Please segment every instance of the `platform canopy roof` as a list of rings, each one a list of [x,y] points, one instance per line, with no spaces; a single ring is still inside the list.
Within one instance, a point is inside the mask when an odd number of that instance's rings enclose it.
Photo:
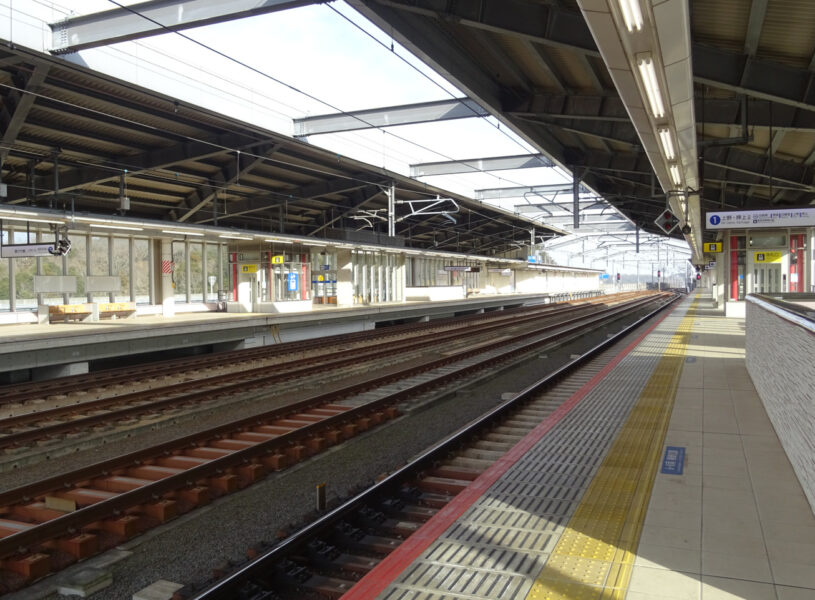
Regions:
[[[477,2],[450,2],[443,0],[350,0],[350,4],[442,73],[480,105],[496,115],[547,156],[574,172],[646,231],[657,232],[653,221],[666,206],[665,192],[690,190],[692,223],[699,232],[705,211],[799,206],[813,203],[815,167],[815,3],[798,0],[637,0],[635,8],[643,13],[640,24],[627,30],[620,0],[481,0]],[[656,118],[647,105],[638,65],[652,61],[667,109],[664,118]],[[680,185],[671,182],[670,163],[658,135],[665,126],[677,148]]]
[[[396,236],[404,239],[404,246],[488,255],[503,253],[529,244],[531,229],[546,237],[561,235],[559,230],[417,181],[186,103],[54,57],[0,41],[0,157],[6,204],[73,209],[101,214],[165,220],[169,223],[201,224],[323,238],[364,228],[387,234],[387,189],[393,183],[396,189]],[[124,196],[130,207],[122,209]]]

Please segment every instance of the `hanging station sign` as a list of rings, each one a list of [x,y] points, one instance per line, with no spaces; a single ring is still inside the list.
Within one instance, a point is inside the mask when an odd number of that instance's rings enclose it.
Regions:
[[[791,208],[783,209],[743,211],[708,212],[706,216],[706,229],[770,228],[815,226],[815,208]]]
[[[54,243],[47,244],[22,244],[4,245],[0,246],[0,258],[13,258],[36,257],[42,257],[53,256]]]
[[[248,274],[257,273],[258,269],[258,265],[256,264],[243,264],[245,265],[241,265],[240,270],[241,268],[241,273]]]
[[[722,246],[723,246],[722,242],[714,242],[710,243],[703,243],[705,253],[722,253]]]

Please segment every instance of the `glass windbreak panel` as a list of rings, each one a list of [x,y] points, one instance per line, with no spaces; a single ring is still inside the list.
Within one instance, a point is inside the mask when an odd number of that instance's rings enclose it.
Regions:
[[[308,290],[309,283],[308,274],[310,270],[308,264],[297,262],[290,262],[282,264],[272,265],[272,275],[275,301],[292,301],[304,299],[308,299],[310,293]]]
[[[312,255],[311,268],[311,286],[312,296],[315,304],[337,304],[336,292],[337,270],[337,260],[336,253],[328,252],[320,252]]]
[[[90,263],[90,274],[93,276],[109,276],[109,241],[108,237],[98,236],[91,236]],[[109,301],[109,293],[103,292],[91,292],[91,302],[103,303]]]
[[[39,275],[44,276],[62,276],[62,256],[44,256],[39,258]],[[63,304],[63,294],[59,292],[42,292],[40,296],[42,304]],[[38,243],[48,243],[53,244],[55,240],[54,234],[49,232],[40,232]]]
[[[172,242],[173,270],[174,297],[176,302],[187,302],[187,289],[186,266],[186,250],[185,243],[181,242]]]
[[[120,282],[119,289],[113,293],[113,300],[117,302],[125,302],[130,301],[130,241],[126,238],[115,237],[113,240],[112,267],[112,272],[114,276],[118,277]]]
[[[142,239],[135,239],[133,243],[133,284],[135,300],[138,304],[148,304],[151,302],[150,295],[150,262],[149,241]]]
[[[10,311],[10,292],[11,288],[10,281],[10,270],[11,258],[0,259],[0,311]],[[9,233],[4,230],[0,235],[0,242],[3,246],[9,244]]]
[[[67,262],[67,274],[76,277],[76,292],[69,295],[69,303],[73,304],[86,302],[87,298],[85,289],[87,270],[87,237],[83,235],[71,235],[70,238],[72,244],[71,249],[66,256]]]
[[[14,259],[14,274],[16,305],[16,310],[31,310],[36,309],[37,301],[33,286],[33,278],[36,273],[36,259],[31,257]],[[36,236],[32,235],[30,236],[24,231],[14,231],[11,236],[13,244],[17,244],[36,243]]]
[[[190,300],[193,302],[203,302],[204,283],[203,278],[203,264],[204,258],[203,251],[203,247],[201,243],[189,243],[188,247],[189,251],[190,275]]]
[[[207,244],[205,253],[206,257],[207,275],[207,281],[205,282],[206,296],[206,301],[213,302],[217,301],[217,292],[222,287],[219,279],[218,246],[214,244]]]

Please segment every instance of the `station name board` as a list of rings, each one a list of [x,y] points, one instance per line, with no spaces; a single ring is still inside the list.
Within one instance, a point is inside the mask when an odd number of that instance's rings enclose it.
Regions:
[[[480,272],[480,267],[476,266],[458,265],[454,265],[450,266],[444,266],[444,272]]]
[[[53,244],[28,244],[6,245],[0,246],[0,258],[46,257],[53,255]]]
[[[715,230],[724,229],[753,228],[769,228],[815,226],[815,208],[791,208],[789,209],[757,210],[753,211],[736,211],[708,212],[706,216],[706,228]]]

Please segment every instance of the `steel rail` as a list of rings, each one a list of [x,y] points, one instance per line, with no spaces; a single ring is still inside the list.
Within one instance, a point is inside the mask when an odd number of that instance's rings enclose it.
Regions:
[[[0,557],[8,556],[45,541],[77,532],[83,526],[119,514],[131,507],[160,499],[163,495],[192,485],[230,469],[252,463],[254,459],[275,454],[300,439],[362,416],[490,365],[530,351],[559,337],[589,328],[599,322],[639,308],[654,301],[654,297],[647,297],[603,312],[603,316],[594,315],[571,328],[507,351],[499,356],[489,357],[467,367],[415,385],[395,393],[312,424],[199,465],[133,490],[125,492],[0,539]],[[153,447],[111,459],[0,494],[0,506],[8,506],[29,501],[50,491],[69,489],[74,483],[109,475],[117,470],[139,465],[146,460],[160,458],[231,432],[241,431],[252,425],[262,425],[272,414],[276,418],[338,399],[336,391],[303,400],[283,409],[244,419],[184,437]],[[504,340],[489,346],[463,352],[436,361],[435,368],[511,343]],[[356,393],[361,389],[384,384],[397,378],[395,373],[349,387]],[[409,368],[399,374],[399,379],[428,369]]]
[[[568,302],[515,307],[503,310],[498,314],[488,313],[464,315],[430,322],[400,324],[383,329],[377,329],[330,336],[326,338],[303,340],[256,348],[227,351],[203,356],[177,358],[155,363],[147,363],[139,366],[139,378],[159,376],[163,374],[175,374],[182,369],[205,368],[231,361],[247,362],[261,358],[271,358],[283,354],[306,351],[316,347],[323,348],[327,345],[353,343],[371,338],[399,336],[409,331],[460,325],[473,321],[510,317],[520,312],[536,311],[572,303]],[[63,377],[36,383],[29,382],[4,386],[0,386],[3,396],[0,400],[0,406],[20,402],[49,393],[63,393],[125,382],[134,381],[132,367],[119,367],[85,374]],[[582,304],[587,304],[599,298],[608,298],[605,296],[597,296],[578,301]]]
[[[556,382],[613,345],[680,298],[677,295],[622,330],[523,390],[514,397],[501,403],[480,417],[467,424],[432,446],[415,458],[369,488],[330,511],[312,523],[292,534],[242,567],[201,591],[188,600],[230,600],[240,597],[240,588],[247,583],[268,576],[270,565],[297,553],[304,545],[347,516],[378,497],[392,495],[394,490],[440,459],[464,445],[514,407],[521,405],[553,386]]]
[[[0,433],[0,448],[9,447],[70,431],[154,411],[159,411],[172,406],[210,400],[213,394],[228,396],[236,393],[235,385],[223,385],[237,380],[240,392],[259,387],[264,387],[305,375],[310,375],[314,366],[328,365],[332,370],[372,358],[378,358],[425,347],[428,340],[435,342],[460,339],[507,327],[506,322],[477,325],[466,330],[424,334],[399,342],[385,341],[358,349],[354,348],[340,351],[327,350],[321,354],[305,358],[294,358],[276,366],[273,374],[267,365],[233,373],[222,374],[172,385],[89,401],[78,405],[63,406],[0,420],[0,431],[60,418],[78,413],[137,403],[133,406],[120,408],[114,412],[73,418],[64,422],[19,432]],[[513,326],[544,318],[556,317],[562,314],[585,311],[592,305],[562,307],[542,315],[535,314],[513,321]],[[288,366],[296,363],[298,368],[283,370]],[[157,397],[162,399],[155,401],[148,401]]]

